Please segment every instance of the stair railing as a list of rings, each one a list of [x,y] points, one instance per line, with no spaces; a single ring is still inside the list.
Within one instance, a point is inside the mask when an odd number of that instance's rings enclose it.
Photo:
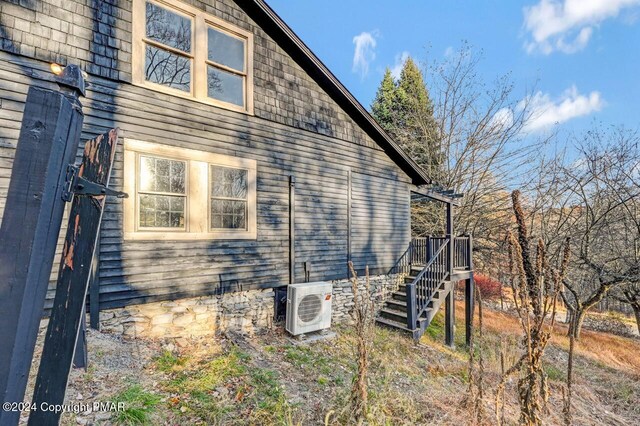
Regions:
[[[451,243],[449,239],[444,239],[425,266],[411,283],[406,285],[407,313],[407,326],[412,330],[416,327],[418,319],[426,310],[433,295],[438,288],[449,276],[449,252],[448,248]]]

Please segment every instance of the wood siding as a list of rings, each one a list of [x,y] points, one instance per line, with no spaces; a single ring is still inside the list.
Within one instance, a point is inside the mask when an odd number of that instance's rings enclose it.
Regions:
[[[388,270],[402,253],[409,241],[409,179],[381,150],[251,116],[225,110],[141,88],[91,76],[91,86],[84,101],[85,122],[83,141],[116,126],[121,127],[123,137],[257,160],[257,186],[258,238],[250,241],[123,241],[122,200],[110,199],[105,210],[100,243],[100,308],[122,307],[131,304],[222,292],[283,285],[288,282],[289,252],[289,175],[296,176],[296,279],[303,280],[303,261],[312,262],[312,280],[326,280],[346,277],[348,219],[348,169],[352,170],[352,241],[354,262],[382,271]],[[4,200],[13,153],[16,145],[27,88],[31,84],[54,88],[46,64],[31,61],[30,66],[11,64],[11,55],[0,52],[0,156],[0,200]],[[121,145],[116,156],[111,185],[120,190],[123,180],[123,153]]]
[[[85,118],[82,138],[86,141],[116,126],[121,128],[123,137],[249,159],[257,160],[257,240],[198,241],[123,241],[122,200],[108,200],[100,236],[100,308],[120,307],[136,303],[288,284],[289,278],[289,176],[294,175],[296,182],[295,228],[296,280],[303,281],[305,261],[311,267],[310,280],[346,278],[349,244],[356,267],[362,270],[367,263],[372,270],[386,272],[404,251],[410,240],[409,211],[409,178],[316,82],[231,0],[204,1],[184,0],[189,4],[254,34],[254,115],[230,111],[188,99],[180,98],[131,84],[131,1],[45,0],[34,2],[0,2],[0,220],[4,208],[7,188],[28,85],[56,88],[48,62],[77,63],[89,73],[87,98],[83,99]],[[118,190],[123,186],[123,150],[120,144],[110,184]],[[348,183],[349,169],[352,176],[351,192]],[[53,286],[47,298],[53,298]]]

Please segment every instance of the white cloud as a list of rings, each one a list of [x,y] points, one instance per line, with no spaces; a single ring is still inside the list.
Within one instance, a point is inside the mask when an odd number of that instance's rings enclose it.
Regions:
[[[400,78],[401,72],[404,64],[410,55],[408,51],[404,51],[396,55],[394,64],[391,68],[391,73],[394,79],[397,80]]]
[[[594,28],[604,20],[617,17],[622,10],[634,6],[640,5],[640,0],[540,0],[538,4],[524,8],[524,27],[530,34],[530,40],[525,43],[526,50],[530,53],[537,51],[547,54],[557,50],[566,53],[574,53],[586,47],[593,34]]]
[[[353,41],[355,47],[353,59],[352,72],[361,74],[361,78],[363,78],[369,73],[369,65],[375,58],[376,37],[378,33],[374,32],[363,32],[358,35],[354,36]]]
[[[604,107],[605,103],[600,93],[594,90],[588,94],[580,94],[575,86],[571,86],[558,98],[552,99],[550,95],[539,91],[529,98],[520,102],[519,108],[523,108],[527,103],[531,114],[531,118],[525,126],[525,131],[530,132],[534,132],[546,129],[556,124],[563,123],[575,118],[588,115],[594,112],[600,111]]]

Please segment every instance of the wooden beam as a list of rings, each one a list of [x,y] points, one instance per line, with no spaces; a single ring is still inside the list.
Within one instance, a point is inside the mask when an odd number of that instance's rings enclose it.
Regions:
[[[85,302],[89,277],[105,202],[106,195],[79,195],[75,194],[73,199],[69,219],[69,223],[64,244],[54,300],[34,390],[33,401],[38,408],[42,404],[59,405],[63,404],[70,370],[75,350],[81,318],[85,313]],[[82,162],[78,170],[78,176],[91,183],[107,187],[115,154],[119,131],[115,129],[90,141],[86,142]],[[61,412],[37,410],[30,413],[28,425],[41,426],[58,425]]]
[[[65,183],[66,167],[75,158],[83,121],[82,107],[78,100],[78,91],[59,92],[32,87],[28,91],[19,138],[15,154],[0,233],[0,342],[0,392],[2,402],[22,402],[23,400],[42,313],[65,204],[61,197]],[[0,415],[0,425],[18,424],[19,412],[1,410]]]

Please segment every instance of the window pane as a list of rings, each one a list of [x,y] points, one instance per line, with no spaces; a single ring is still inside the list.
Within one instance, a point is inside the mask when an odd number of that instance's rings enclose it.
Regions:
[[[186,166],[186,162],[173,160],[141,156],[140,159],[140,191],[166,192],[168,193],[185,194]]]
[[[191,73],[191,60],[187,58],[153,46],[147,45],[145,59],[145,79],[148,81],[184,91],[190,93]]]
[[[230,168],[215,166],[211,166],[211,197],[217,197],[246,199],[248,190],[247,175],[247,170]]]
[[[184,228],[185,214],[185,198],[177,196],[154,195],[146,194],[140,194],[140,227],[154,227],[177,228]]]
[[[208,59],[217,63],[221,64],[239,71],[244,71],[245,47],[245,42],[235,37],[229,35],[210,27],[208,30]]]
[[[209,66],[207,75],[208,93],[208,97],[241,106],[244,106],[244,95],[243,91],[244,83],[244,77],[221,70],[211,66]]]
[[[247,201],[223,200],[215,198],[211,200],[211,228],[216,229],[246,229],[246,213]]]
[[[171,47],[181,50],[187,53],[191,53],[191,19],[182,16],[161,7],[148,1],[146,4],[146,37],[150,39]]]

